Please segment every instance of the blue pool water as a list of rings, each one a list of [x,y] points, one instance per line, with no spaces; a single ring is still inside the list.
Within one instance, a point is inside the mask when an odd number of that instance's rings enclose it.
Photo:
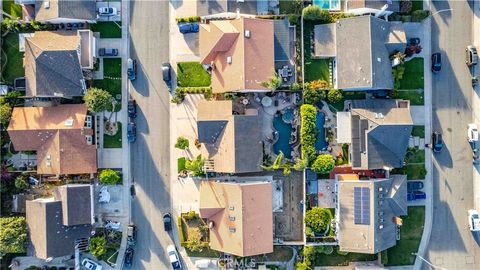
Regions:
[[[283,121],[285,121],[287,123],[291,123],[294,117],[294,114],[293,109],[288,109],[283,113],[282,117]]]
[[[325,114],[322,112],[317,112],[316,119],[316,125],[318,129],[317,142],[316,140],[315,149],[318,151],[324,150],[327,148],[328,144],[326,140],[325,139],[325,130],[324,126],[325,118]]]
[[[331,10],[340,9],[340,0],[313,0],[314,5],[316,5],[323,9],[327,10]]]
[[[285,123],[280,116],[275,116],[273,120],[273,125],[276,131],[278,131],[278,139],[274,145],[273,144],[274,153],[279,154],[281,150],[284,154],[285,158],[290,159],[291,157],[291,146],[289,143],[289,141],[292,129],[292,125],[290,124]]]

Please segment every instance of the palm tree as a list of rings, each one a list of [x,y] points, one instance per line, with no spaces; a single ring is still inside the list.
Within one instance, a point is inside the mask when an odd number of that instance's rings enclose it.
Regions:
[[[268,81],[260,82],[261,86],[265,87],[273,91],[272,92],[272,93],[279,88],[282,84],[282,79],[275,71],[272,76],[273,77],[270,77]]]

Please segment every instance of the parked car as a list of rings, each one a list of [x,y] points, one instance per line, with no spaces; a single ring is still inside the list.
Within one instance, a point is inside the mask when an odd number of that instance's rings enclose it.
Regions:
[[[126,267],[130,267],[132,266],[134,251],[134,249],[130,247],[128,247],[125,252],[124,264]]]
[[[178,253],[175,246],[173,245],[169,245],[167,248],[167,254],[169,258],[171,264],[173,268],[173,269],[177,270],[178,269],[182,269],[182,266],[179,257]]]
[[[136,192],[134,184],[131,184],[130,188],[130,192],[132,197],[136,195]]]
[[[100,48],[98,52],[99,56],[118,56],[118,49],[110,48]]]
[[[137,114],[137,110],[136,101],[134,99],[130,99],[129,98],[127,107],[128,117],[132,118],[136,118]]]
[[[442,134],[438,132],[434,132],[432,135],[432,148],[434,152],[439,152],[441,151],[443,147],[443,143]]]
[[[441,54],[439,53],[433,53],[431,59],[432,64],[431,68],[432,72],[437,73],[441,71],[441,65],[442,67],[441,60]]]
[[[468,140],[470,143],[479,141],[478,140],[478,129],[476,124],[472,123],[468,124],[467,132]]]
[[[117,9],[114,7],[102,7],[98,8],[98,14],[101,16],[112,16],[117,15]]]
[[[467,46],[467,47],[465,51],[466,53],[466,63],[469,67],[477,64],[478,62],[478,56],[477,51],[475,46],[471,45]]]
[[[426,199],[426,193],[421,191],[415,190],[417,191],[413,191],[407,192],[407,199],[408,201],[412,201],[422,199]]]
[[[470,230],[473,231],[480,231],[480,216],[477,210],[471,209],[467,211],[468,213],[468,225]]]
[[[199,32],[199,24],[196,22],[192,23],[187,23],[179,24],[179,30],[182,34],[193,33]]]
[[[127,61],[127,72],[128,78],[132,81],[134,81],[136,78],[136,60],[129,58]]]
[[[407,184],[407,190],[410,191],[419,190],[423,189],[424,185],[425,184],[421,181],[408,181]]]
[[[162,74],[164,82],[169,86],[170,89],[171,85],[171,67],[170,63],[163,63],[162,66]]]
[[[413,45],[413,46],[421,44],[420,43],[420,38],[410,38],[408,41],[408,45]]]
[[[102,266],[98,263],[88,258],[84,258],[82,262],[82,266],[83,266],[89,270],[101,270],[102,268]]]
[[[169,213],[165,213],[163,216],[164,230],[166,231],[170,231],[172,229],[171,220],[171,214]]]
[[[136,141],[136,124],[132,122],[129,122],[127,126],[127,136],[128,142],[132,143]]]
[[[136,227],[134,224],[129,224],[127,227],[127,244],[131,246],[135,245],[136,243],[137,228]]]

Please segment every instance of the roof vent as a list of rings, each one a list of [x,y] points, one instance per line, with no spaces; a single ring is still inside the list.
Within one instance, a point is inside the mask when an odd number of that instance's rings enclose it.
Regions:
[[[380,62],[382,62],[382,59],[379,57],[377,57],[377,61]]]
[[[229,216],[229,220],[231,221],[235,221],[235,216]]]
[[[232,233],[235,233],[236,231],[235,227],[229,227],[229,231]]]
[[[46,166],[49,167],[51,167],[51,163],[48,159],[46,162]]]
[[[44,3],[44,7],[45,9],[49,9],[50,5],[50,1],[45,1]]]
[[[227,57],[227,62],[228,64],[232,64],[232,57],[230,56]]]
[[[245,30],[245,33],[244,34],[246,38],[250,38],[251,36],[251,31],[249,30]]]
[[[229,206],[229,210],[233,211],[235,209],[234,206]]]
[[[73,125],[73,121],[75,121],[71,118],[69,119],[68,119],[64,121],[64,125],[68,127],[72,127]]]

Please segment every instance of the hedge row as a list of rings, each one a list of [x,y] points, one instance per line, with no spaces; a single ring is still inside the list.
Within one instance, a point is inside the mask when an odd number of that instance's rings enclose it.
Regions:
[[[316,125],[316,116],[317,112],[316,108],[312,105],[308,104],[303,104],[300,108],[301,121],[300,134],[300,138],[302,159],[308,160],[308,165],[315,159],[316,153],[315,146],[317,134],[318,131]]]
[[[182,219],[180,215],[177,219],[177,225],[179,233],[180,242],[182,243],[186,241],[185,240],[182,228]]]
[[[181,23],[196,22],[200,22],[201,18],[198,16],[192,16],[190,17],[177,17],[176,20],[177,23]]]

